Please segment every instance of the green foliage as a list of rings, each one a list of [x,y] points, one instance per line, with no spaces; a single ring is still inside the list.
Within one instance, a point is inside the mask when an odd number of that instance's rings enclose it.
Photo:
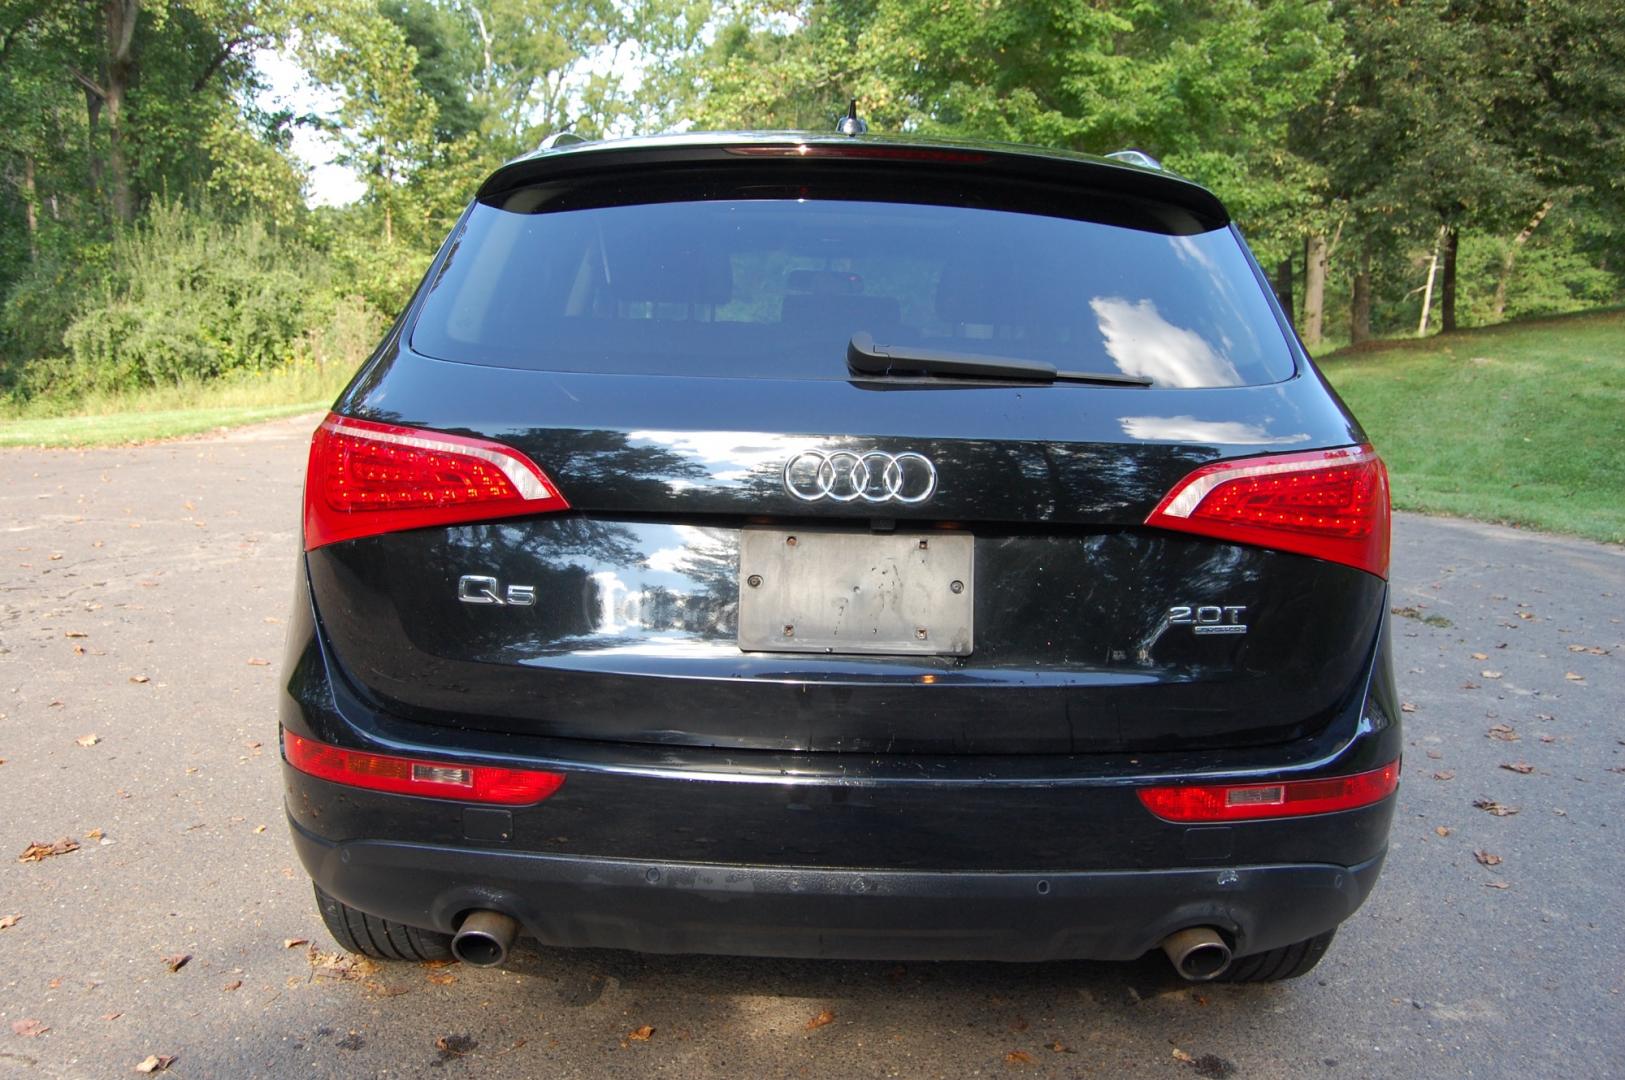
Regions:
[[[275,368],[291,358],[291,344],[303,332],[304,303],[311,286],[311,258],[267,230],[257,218],[227,225],[172,203],[155,205],[145,220],[114,240],[112,263],[115,268],[100,298],[86,306],[63,336],[76,389],[122,389]]]
[[[382,319],[362,302],[334,292],[327,262],[300,241],[277,232],[253,216],[234,221],[176,203],[157,202],[140,222],[117,233],[108,253],[106,274],[90,289],[83,274],[73,290],[61,290],[61,281],[27,281],[14,302],[54,289],[80,298],[72,310],[15,322],[36,335],[32,346],[45,355],[22,370],[14,396],[73,398],[96,392],[116,392],[276,370],[298,360],[356,362],[381,329]],[[60,352],[48,351],[53,336],[60,340]]]
[[[1625,301],[1625,23],[1604,0],[1324,0],[727,0],[97,0],[0,0],[0,388],[40,402],[273,371],[288,363],[354,363],[404,303],[473,189],[492,167],[560,129],[596,137],[664,127],[828,129],[853,95],[874,130],[1015,141],[1096,152],[1136,145],[1219,192],[1269,270],[1303,263],[1307,237],[1331,242],[1325,311],[1329,335],[1347,335],[1353,268],[1368,264],[1377,333],[1414,333],[1420,290],[1441,224],[1460,234],[1456,306],[1464,324]],[[357,205],[312,211],[289,142],[299,124],[325,126],[367,188]],[[293,57],[339,101],[330,117],[261,112],[252,54],[267,47]]]

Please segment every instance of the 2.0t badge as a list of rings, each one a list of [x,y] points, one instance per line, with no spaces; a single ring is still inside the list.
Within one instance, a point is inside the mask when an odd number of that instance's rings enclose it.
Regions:
[[[1245,634],[1248,628],[1243,619],[1247,609],[1245,605],[1176,605],[1169,609],[1167,620],[1170,625],[1191,625],[1196,635],[1226,635]]]

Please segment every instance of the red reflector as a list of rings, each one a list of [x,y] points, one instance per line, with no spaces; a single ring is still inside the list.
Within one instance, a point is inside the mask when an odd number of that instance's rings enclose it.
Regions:
[[[339,541],[399,530],[569,509],[568,503],[540,468],[516,450],[489,441],[329,415],[312,437],[305,491],[304,535],[306,551]]]
[[[1390,515],[1389,487],[1385,466],[1369,444],[1333,450],[1262,456],[1219,462],[1195,470],[1179,482],[1145,520],[1147,525],[1307,555],[1355,567],[1386,579],[1389,565]]]
[[[1329,813],[1371,805],[1391,795],[1397,788],[1400,764],[1397,760],[1381,768],[1349,776],[1265,784],[1225,785],[1189,785],[1143,788],[1136,791],[1142,803],[1155,815],[1172,823],[1236,821]]]
[[[285,731],[282,737],[284,758],[293,768],[315,777],[349,786],[394,793],[471,802],[529,806],[553,795],[565,781],[564,774],[544,771],[461,765],[362,752],[325,744]]]
[[[817,144],[798,143],[726,147],[726,152],[740,156],[804,158],[854,158],[976,164],[985,162],[989,157],[984,153],[947,149],[855,144]]]

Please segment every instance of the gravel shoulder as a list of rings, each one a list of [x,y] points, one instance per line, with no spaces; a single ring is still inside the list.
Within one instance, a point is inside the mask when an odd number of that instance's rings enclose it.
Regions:
[[[1625,877],[1620,811],[1625,802],[1625,550],[1468,522],[1398,516],[1391,604],[1408,747],[1388,870],[1311,977],[1271,987],[1193,987],[1174,979],[1159,956],[1129,965],[870,964],[523,950],[509,970],[358,964],[341,957],[321,926],[281,819],[275,716],[282,637],[290,604],[304,441],[316,417],[298,417],[218,435],[141,447],[77,451],[0,450],[0,927],[0,998],[0,1076],[124,1076],[149,1055],[174,1055],[173,1076],[615,1076],[619,1075],[1280,1077],[1605,1075],[1624,1069],[1625,944],[1611,922]],[[78,849],[19,862],[29,845],[68,838]]]

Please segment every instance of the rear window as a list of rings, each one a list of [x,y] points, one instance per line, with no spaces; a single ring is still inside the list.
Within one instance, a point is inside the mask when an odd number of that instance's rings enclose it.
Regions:
[[[580,372],[847,380],[846,347],[854,332],[867,331],[879,343],[1042,360],[1066,369],[1141,376],[1168,387],[1218,387],[1276,382],[1294,372],[1287,344],[1236,236],[1227,228],[1176,236],[1087,220],[967,206],[787,198],[728,198],[538,211],[520,190],[499,206],[476,204],[428,293],[411,335],[414,349],[431,357],[487,365]]]

